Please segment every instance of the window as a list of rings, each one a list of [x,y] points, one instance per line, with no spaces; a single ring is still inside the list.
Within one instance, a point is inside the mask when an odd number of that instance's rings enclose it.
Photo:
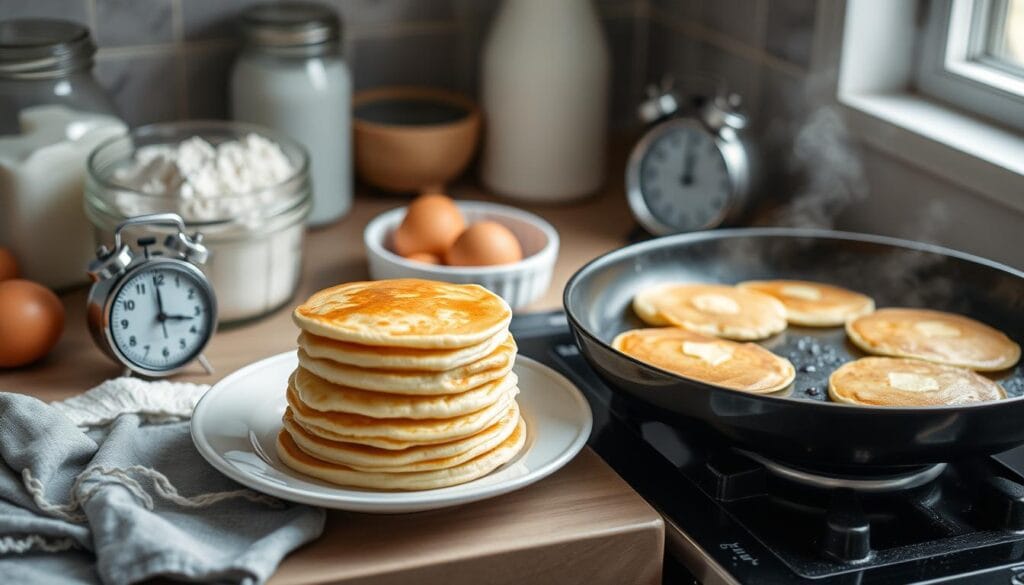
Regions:
[[[922,2],[921,7],[926,11],[925,22],[915,79],[918,91],[929,96],[991,119],[1009,128],[1024,132],[1024,0],[939,0]]]

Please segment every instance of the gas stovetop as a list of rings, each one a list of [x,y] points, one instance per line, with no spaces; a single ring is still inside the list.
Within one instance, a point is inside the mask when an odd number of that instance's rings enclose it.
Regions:
[[[594,430],[589,444],[665,517],[667,538],[665,551],[702,583],[789,583],[807,581],[822,585],[892,583],[991,583],[1024,585],[1024,448],[991,458],[932,466],[884,477],[858,478],[823,476],[805,470],[782,466],[725,444],[724,440],[687,422],[662,420],[659,413],[610,389],[590,368],[574,343],[562,312],[516,316],[511,326],[521,353],[560,370],[583,390],[594,412]]]

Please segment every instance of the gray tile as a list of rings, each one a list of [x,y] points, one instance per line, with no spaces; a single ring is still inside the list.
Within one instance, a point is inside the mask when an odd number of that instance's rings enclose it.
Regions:
[[[749,45],[756,46],[760,45],[757,17],[757,7],[760,1],[769,1],[767,0],[703,0],[700,13],[700,20],[710,28],[730,36]]]
[[[634,114],[642,91],[643,69],[638,71],[639,43],[636,32],[637,19],[629,18],[606,19],[602,22],[610,52],[610,116],[614,127],[628,127],[635,118]]]
[[[230,115],[229,96],[230,74],[238,52],[233,46],[208,50],[192,51],[184,56],[185,86],[187,91],[185,117],[193,119],[228,119]]]
[[[356,41],[352,66],[356,90],[385,85],[403,84],[436,86],[447,88],[458,88],[457,57],[458,42],[455,34],[444,33],[440,34],[416,34],[382,38],[367,38]]]
[[[56,18],[83,23],[87,23],[88,19],[87,0],[0,0],[0,20],[19,18]]]
[[[132,126],[159,121],[173,120],[179,118],[178,101],[180,87],[178,62],[172,54],[160,54],[152,55],[104,57],[97,61],[96,75],[112,96],[123,118]]]
[[[168,43],[173,41],[173,13],[171,0],[96,0],[96,36],[99,46],[117,46]]]
[[[339,9],[346,27],[355,27],[349,30],[357,31],[359,26],[376,26],[397,23],[432,21],[447,21],[455,18],[454,0],[328,0],[327,3]]]
[[[751,111],[759,103],[760,81],[763,72],[762,67],[758,64],[709,44],[700,43],[695,59],[694,72],[700,75],[707,75],[721,81],[727,91],[739,94],[744,101],[746,110]],[[705,80],[699,79],[695,82],[704,85]]]
[[[695,20],[699,19],[700,15],[701,4],[700,0],[650,0],[650,4],[656,12],[681,20]]]
[[[805,67],[809,65],[814,28],[816,0],[773,0],[768,3],[766,30],[766,50],[775,56]]]
[[[234,38],[238,36],[237,23],[238,16],[247,8],[253,5],[265,2],[267,0],[181,0],[184,37],[189,40]]]

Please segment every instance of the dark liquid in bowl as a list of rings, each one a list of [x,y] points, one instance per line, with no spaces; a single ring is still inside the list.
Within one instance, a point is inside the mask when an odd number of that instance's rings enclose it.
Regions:
[[[378,124],[411,126],[445,124],[454,122],[464,118],[468,115],[468,110],[459,106],[443,102],[420,99],[386,99],[361,105],[355,108],[354,115],[359,119]]]

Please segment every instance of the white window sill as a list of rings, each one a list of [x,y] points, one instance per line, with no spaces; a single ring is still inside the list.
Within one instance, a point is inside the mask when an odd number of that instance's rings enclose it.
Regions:
[[[837,99],[845,108],[851,130],[859,139],[873,148],[902,159],[964,188],[981,193],[1015,210],[1024,212],[1024,137],[914,94],[897,92],[889,93],[854,94],[841,92]]]

